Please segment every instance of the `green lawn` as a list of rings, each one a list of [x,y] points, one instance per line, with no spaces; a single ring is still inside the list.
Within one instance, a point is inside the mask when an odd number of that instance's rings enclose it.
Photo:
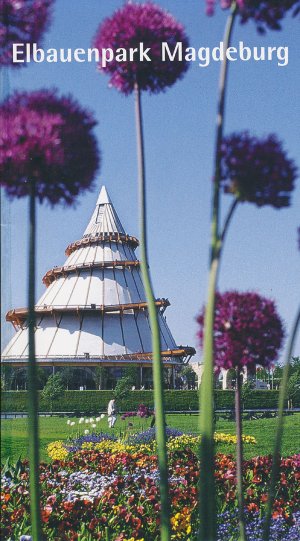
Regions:
[[[27,419],[17,419],[1,420],[1,445],[2,463],[9,455],[14,461],[20,456],[24,459],[27,455]],[[259,420],[244,421],[244,434],[254,436],[257,441],[256,445],[245,445],[244,450],[245,459],[255,456],[268,454],[272,452],[276,423],[276,419],[261,419]],[[78,419],[71,419],[76,422],[75,426],[70,428],[67,424],[67,419],[58,417],[40,417],[40,426],[41,460],[49,460],[46,451],[47,444],[55,440],[63,440],[75,434],[78,427]],[[287,456],[299,452],[300,430],[300,414],[296,413],[285,418],[285,426],[282,449],[282,455]],[[180,429],[185,432],[198,432],[198,415],[167,415],[167,422],[168,426]],[[116,436],[125,431],[129,422],[134,425],[130,430],[140,430],[148,428],[151,421],[132,418],[122,421],[119,416],[114,431]],[[236,429],[233,421],[219,420],[216,427],[216,431],[234,434]],[[217,452],[234,453],[234,445],[217,444]],[[97,431],[109,432],[106,418],[97,423]],[[81,424],[81,429],[90,428],[90,425]]]

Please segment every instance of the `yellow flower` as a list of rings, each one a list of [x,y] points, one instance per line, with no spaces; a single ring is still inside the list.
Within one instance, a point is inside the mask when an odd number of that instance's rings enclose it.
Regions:
[[[191,534],[191,515],[185,507],[182,511],[175,514],[174,517],[171,517],[171,521],[172,531],[175,532],[171,537],[173,539],[183,539],[186,541],[186,535]]]
[[[157,444],[155,440],[146,444],[129,444],[125,442],[117,441],[104,440],[98,443],[88,442],[82,443],[82,449],[92,450],[93,449],[104,453],[108,452],[112,455],[125,452],[134,455],[137,453],[150,454],[157,454]],[[183,435],[169,438],[167,442],[167,448],[169,452],[184,449],[188,447],[192,448],[196,448],[199,446],[201,439],[200,435],[183,434]],[[62,441],[55,441],[47,446],[47,451],[50,457],[54,460],[63,460],[69,454]],[[237,440],[236,435],[226,434],[227,433],[216,432],[214,435],[214,439],[216,443],[236,444]],[[244,435],[242,437],[245,444],[257,444],[256,439],[252,436]],[[136,465],[139,466],[139,460]]]
[[[144,538],[136,539],[133,537],[132,537],[128,539],[124,539],[123,541],[144,541]]]
[[[49,457],[53,460],[64,460],[67,456],[69,454],[64,445],[62,441],[56,441],[51,443],[47,446],[47,450]]]

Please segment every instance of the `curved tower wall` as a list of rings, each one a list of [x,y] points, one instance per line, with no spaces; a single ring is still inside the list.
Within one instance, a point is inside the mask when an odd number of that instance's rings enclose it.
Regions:
[[[47,288],[36,304],[36,329],[35,336],[37,361],[44,365],[84,365],[101,363],[111,366],[118,366],[132,362],[147,365],[151,363],[151,334],[146,299],[135,250],[138,245],[138,240],[126,234],[104,186],[101,191],[94,211],[82,238],[66,248],[67,259],[62,267],[55,267],[46,273],[43,280]],[[27,312],[26,308],[11,310],[6,318],[13,323],[17,330],[16,334],[5,349],[3,355],[4,362],[20,365],[28,360],[28,335],[26,325]],[[165,319],[164,311],[169,304],[167,299],[156,299],[160,328],[163,359],[166,365],[182,363],[183,359],[193,354],[193,348],[177,346]]]

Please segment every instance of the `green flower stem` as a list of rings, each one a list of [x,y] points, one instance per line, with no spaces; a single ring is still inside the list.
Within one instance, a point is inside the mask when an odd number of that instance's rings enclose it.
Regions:
[[[235,198],[234,199],[228,210],[228,212],[225,218],[222,230],[220,235],[219,236],[218,248],[217,249],[218,261],[217,270],[216,283],[218,282],[218,278],[220,270],[220,266],[221,252],[222,252],[226,236],[234,213],[237,206],[239,202],[239,199]]]
[[[295,342],[300,322],[300,307],[299,309],[294,324],[288,346],[286,361],[283,369],[283,373],[279,393],[278,412],[275,442],[273,454],[271,476],[266,512],[265,522],[263,536],[263,541],[268,541],[270,538],[270,531],[272,511],[275,495],[276,484],[279,474],[281,447],[282,437],[284,425],[284,417],[283,413],[289,376],[290,365],[290,361],[292,357]]]
[[[163,372],[161,358],[161,344],[157,310],[155,302],[149,269],[147,242],[147,237],[146,192],[145,165],[144,147],[143,126],[141,104],[141,94],[137,83],[135,89],[135,102],[137,145],[138,169],[139,188],[140,236],[141,268],[143,283],[145,290],[147,303],[152,336],[153,368],[154,398],[156,423],[155,422],[160,480],[161,519],[161,541],[170,541],[170,507],[168,483],[168,474],[164,406],[163,381]]]
[[[199,541],[215,541],[216,537],[215,497],[214,476],[214,406],[213,402],[214,380],[213,328],[214,322],[215,299],[221,248],[221,240],[219,232],[220,196],[220,150],[223,134],[225,100],[228,69],[228,61],[226,56],[221,66],[217,119],[216,147],[215,152],[215,169],[212,205],[211,240],[211,252],[208,291],[208,296],[205,315],[204,340],[203,352],[204,360],[204,370],[201,384],[200,401],[200,429],[202,436],[200,448],[201,465],[199,490],[200,502],[200,518]],[[225,49],[229,47],[237,8],[234,4],[225,29],[224,42]]]
[[[200,400],[200,430],[202,436],[200,446],[200,457],[201,461],[199,493],[200,497],[200,518],[199,541],[215,541],[216,537],[215,502],[214,469],[214,406],[213,402],[214,386],[213,357],[213,330],[215,299],[216,280],[218,267],[218,262],[216,259],[211,265],[209,280],[209,286],[208,295],[209,301],[206,307],[205,316],[204,366],[204,370],[201,383]]]
[[[35,190],[35,182],[31,179],[30,186],[29,217],[30,218],[29,229],[29,252],[28,285],[28,330],[29,350],[28,373],[28,425],[29,447],[29,469],[31,519],[32,537],[33,541],[41,541],[42,537],[40,513],[39,467],[39,443],[38,420],[38,402],[37,379],[37,369],[35,355],[35,268],[36,238],[36,213]]]
[[[220,237],[220,245],[219,249],[221,249],[225,239],[231,220],[235,210],[239,202],[239,199],[235,198],[230,207],[227,215],[225,219],[222,231]]]
[[[236,379],[235,402],[235,414],[237,443],[236,448],[236,459],[237,481],[238,510],[239,528],[239,541],[246,541],[246,539],[244,509],[243,482],[243,452],[242,429],[241,401],[241,376],[240,371],[237,367],[236,372]]]

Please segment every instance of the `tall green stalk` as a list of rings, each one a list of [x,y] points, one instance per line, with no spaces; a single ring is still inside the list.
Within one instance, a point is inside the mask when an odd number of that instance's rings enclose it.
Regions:
[[[239,532],[239,541],[246,541],[246,539],[244,509],[243,482],[243,452],[242,429],[241,401],[241,377],[240,370],[238,367],[236,370],[236,379],[235,402],[235,411],[236,433],[237,438],[236,453],[237,486],[238,506]]]
[[[35,182],[31,179],[30,186],[29,211],[29,255],[28,278],[28,337],[29,341],[28,382],[28,425],[29,447],[29,470],[31,518],[32,537],[33,541],[41,541],[42,537],[40,513],[39,469],[39,442],[38,419],[38,402],[37,379],[37,369],[35,355],[35,267],[36,241],[36,213],[35,190]]]
[[[215,156],[215,166],[212,205],[211,238],[211,248],[208,293],[205,315],[204,338],[203,354],[204,358],[204,370],[201,384],[200,401],[200,430],[202,435],[200,449],[201,466],[199,491],[200,501],[200,518],[199,541],[215,541],[216,537],[215,497],[214,476],[214,406],[213,402],[214,380],[214,366],[213,333],[216,289],[220,257],[221,239],[219,231],[220,200],[220,150],[223,134],[226,87],[228,68],[228,62],[226,55],[221,66],[217,119],[217,126]],[[227,21],[224,38],[224,49],[229,48],[236,12],[235,4]]]
[[[152,339],[153,365],[154,401],[155,407],[156,433],[160,481],[161,519],[161,541],[170,541],[170,507],[168,483],[168,475],[165,422],[163,384],[163,372],[161,360],[161,346],[160,333],[157,310],[155,302],[149,269],[147,239],[146,188],[145,165],[143,126],[141,103],[141,94],[137,83],[135,86],[135,107],[136,123],[137,145],[138,169],[139,197],[140,243],[141,261],[141,270],[148,308]]]
[[[279,474],[280,458],[282,437],[284,425],[284,416],[283,414],[289,376],[290,365],[290,361],[292,357],[295,342],[300,322],[300,309],[299,307],[287,349],[287,355],[285,364],[283,369],[283,373],[279,393],[278,412],[276,432],[272,463],[271,477],[268,497],[263,537],[263,541],[268,541],[270,538],[270,531],[272,511],[275,495],[275,489]]]

